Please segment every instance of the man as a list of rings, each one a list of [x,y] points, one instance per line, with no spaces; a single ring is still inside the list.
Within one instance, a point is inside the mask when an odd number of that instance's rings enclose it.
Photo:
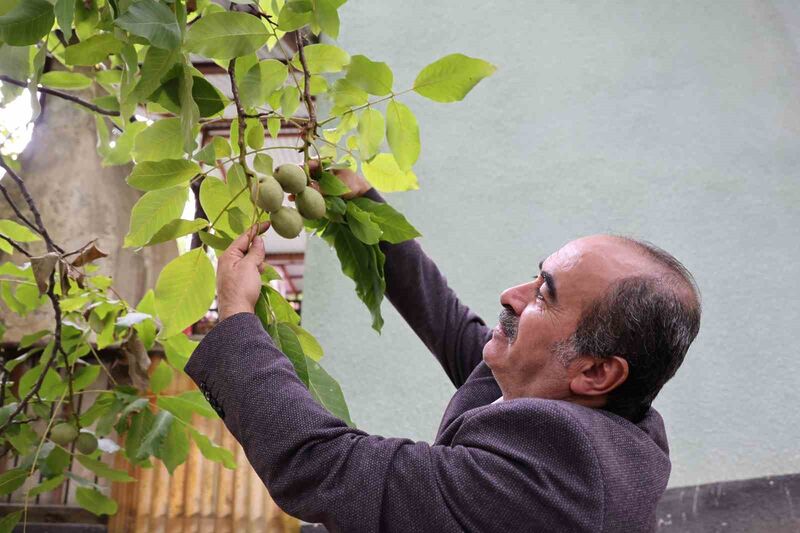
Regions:
[[[219,260],[218,286],[221,323],[202,340],[186,368],[239,442],[276,503],[291,515],[344,532],[476,531],[481,532],[546,531],[637,532],[655,529],[655,507],[667,484],[670,466],[663,422],[650,403],[681,363],[699,328],[700,302],[691,275],[672,256],[652,246],[627,239],[600,235],[572,241],[542,261],[537,278],[502,292],[500,323],[493,331],[457,299],[438,270],[415,241],[385,246],[387,297],[436,357],[458,390],[447,407],[434,444],[372,435],[349,427],[317,404],[298,378],[289,360],[276,348],[253,312],[260,286],[259,271],[264,260],[264,246],[252,231],[236,240]],[[354,193],[383,201],[359,175],[344,171],[338,174]]]

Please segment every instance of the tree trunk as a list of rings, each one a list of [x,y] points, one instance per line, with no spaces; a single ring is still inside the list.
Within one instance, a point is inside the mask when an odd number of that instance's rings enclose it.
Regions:
[[[76,249],[97,238],[97,246],[110,256],[99,261],[100,273],[113,277],[113,286],[131,305],[135,305],[148,289],[153,287],[160,269],[178,254],[174,241],[136,251],[122,248],[124,237],[128,230],[131,209],[141,194],[126,184],[125,179],[131,169],[130,165],[104,167],[96,148],[97,139],[94,116],[71,103],[55,97],[48,97],[43,112],[36,123],[30,143],[22,154],[22,169],[20,173],[40,211],[45,225],[54,240],[68,252]],[[16,342],[25,334],[52,327],[52,310],[47,305],[24,317],[12,313],[3,305],[0,312],[8,329],[3,342]],[[7,177],[2,180],[23,213],[30,214],[13,181]],[[0,204],[0,218],[14,218],[11,210],[3,200]],[[38,243],[30,248],[32,253],[44,252],[44,246]],[[26,258],[16,253],[13,260],[21,262]],[[91,99],[94,95],[83,92],[82,98]]]

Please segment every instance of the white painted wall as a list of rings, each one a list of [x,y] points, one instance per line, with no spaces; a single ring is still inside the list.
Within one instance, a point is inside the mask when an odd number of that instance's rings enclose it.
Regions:
[[[459,52],[484,58],[498,65],[498,71],[459,104],[435,104],[413,95],[405,100],[420,117],[424,149],[417,168],[422,190],[389,197],[423,231],[422,245],[436,261],[460,296],[490,323],[496,323],[501,290],[536,275],[538,261],[574,237],[600,232],[620,232],[651,240],[675,254],[696,275],[703,294],[705,311],[701,332],[679,373],[656,402],[667,422],[673,456],[672,486],[800,471],[800,353],[796,340],[800,315],[800,79],[800,7],[795,1],[739,0],[653,2],[508,0],[503,2],[395,0],[350,0],[342,9],[342,44],[348,51],[388,62],[395,72],[396,90],[409,87],[420,68],[446,53]],[[387,322],[381,337],[369,330],[369,315],[354,295],[351,282],[339,273],[335,254],[314,238],[308,251],[304,321],[326,347],[326,367],[341,382],[358,426],[373,433],[431,440],[453,390],[440,368],[388,303],[384,306]]]

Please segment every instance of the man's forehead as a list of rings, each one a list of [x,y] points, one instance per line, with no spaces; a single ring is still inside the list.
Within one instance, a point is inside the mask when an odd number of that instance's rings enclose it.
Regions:
[[[569,242],[546,258],[542,263],[541,268],[557,278],[561,277],[564,285],[567,281],[575,282],[574,276],[586,282],[581,284],[585,289],[588,284],[600,287],[612,282],[617,279],[645,272],[649,262],[644,256],[623,240],[615,237],[603,235],[598,235],[577,239]]]

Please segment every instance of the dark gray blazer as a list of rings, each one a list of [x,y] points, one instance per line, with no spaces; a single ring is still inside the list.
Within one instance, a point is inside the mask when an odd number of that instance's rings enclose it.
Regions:
[[[241,312],[226,319],[204,337],[185,369],[199,386],[240,444],[276,503],[288,513],[307,521],[323,523],[331,531],[353,532],[635,532],[655,530],[655,507],[666,486],[671,468],[662,417],[652,408],[638,425],[611,413],[560,401],[526,398],[492,404],[502,394],[489,368],[482,361],[482,348],[492,334],[483,321],[458,300],[439,271],[414,240],[397,245],[385,245],[387,296],[441,364],[457,389],[445,413],[433,444],[401,438],[386,438],[351,428],[318,405],[297,377],[290,361],[276,348],[255,315]]]

